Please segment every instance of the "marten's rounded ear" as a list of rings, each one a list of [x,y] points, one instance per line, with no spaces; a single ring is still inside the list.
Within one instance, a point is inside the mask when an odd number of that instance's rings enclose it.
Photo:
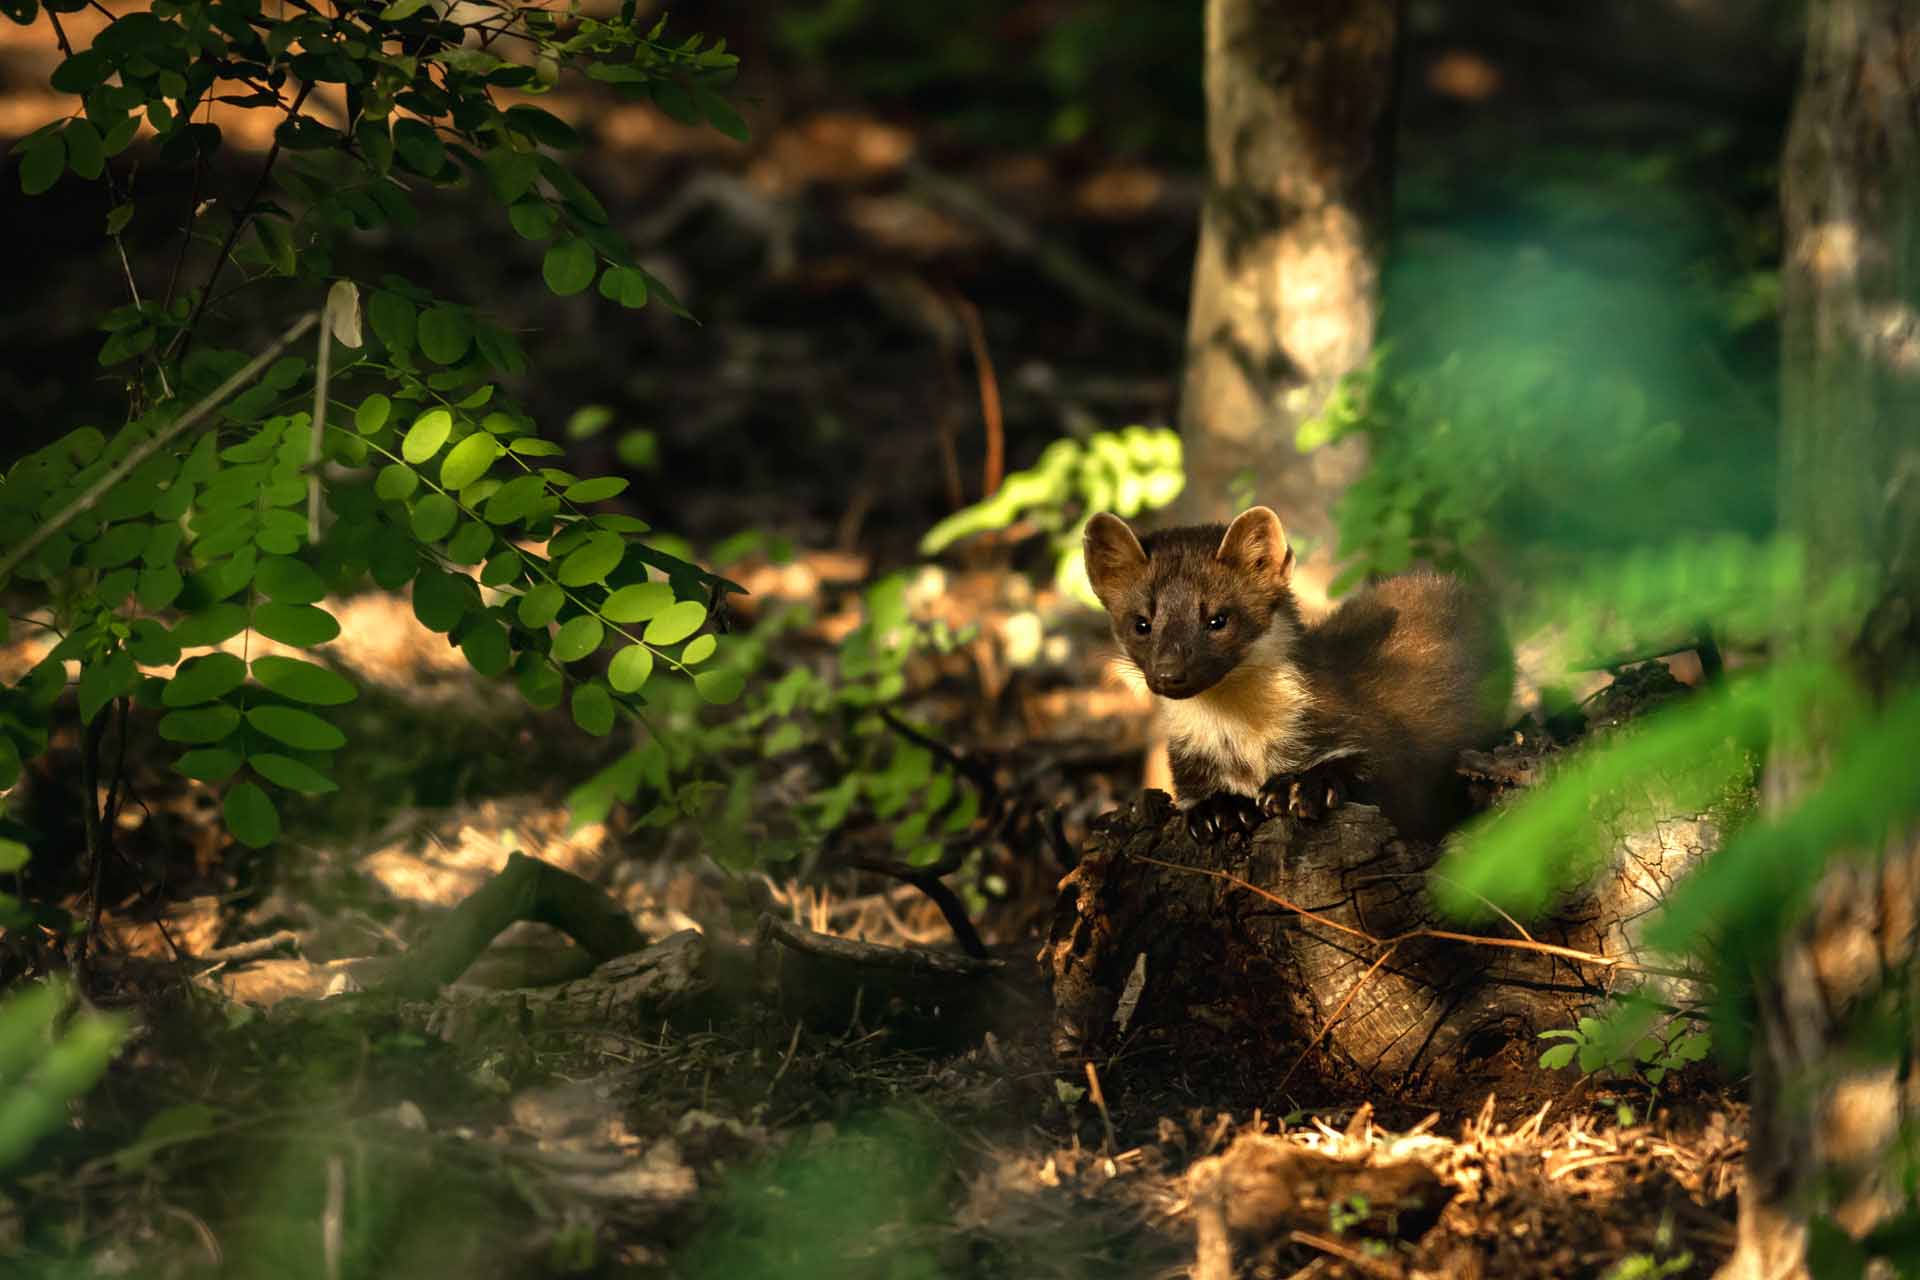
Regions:
[[[1114,600],[1125,593],[1146,572],[1147,558],[1139,539],[1125,522],[1111,513],[1101,512],[1089,519],[1083,535],[1084,560],[1089,580],[1097,596],[1112,609]]]
[[[1240,514],[1228,528],[1215,554],[1219,561],[1264,578],[1275,587],[1284,587],[1289,583],[1294,563],[1294,557],[1277,514],[1266,506],[1256,506]]]

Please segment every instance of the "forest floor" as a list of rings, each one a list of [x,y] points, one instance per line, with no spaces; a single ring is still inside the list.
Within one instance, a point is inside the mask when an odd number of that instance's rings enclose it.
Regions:
[[[621,819],[573,827],[564,792],[595,764],[593,748],[560,719],[492,696],[398,598],[376,595],[339,604],[346,630],[330,657],[366,687],[353,736],[396,746],[348,764],[342,803],[302,805],[273,864],[246,868],[220,829],[212,792],[134,751],[100,946],[88,976],[96,1003],[137,1014],[130,1045],[0,1209],[10,1275],[921,1276],[1212,1275],[1582,1277],[1705,1274],[1730,1248],[1745,1112],[1705,1068],[1671,1076],[1661,1087],[1503,1059],[1424,1098],[1318,1084],[1314,1057],[1230,1065],[1183,1061],[1176,1046],[1129,1040],[1092,1064],[1055,1060],[1046,1045],[1047,1001],[1033,959],[1054,871],[1049,848],[1001,846],[972,874],[1022,885],[981,900],[975,921],[1006,972],[901,995],[885,976],[806,965],[755,942],[758,913],[897,948],[952,945],[939,913],[911,887],[851,872],[804,884],[776,872],[741,883]],[[499,937],[443,1002],[343,1001],[361,957],[402,954],[520,850],[599,884],[662,950],[685,953],[685,987],[581,1022],[471,1011],[465,998],[585,975],[585,954],[546,925],[517,924]],[[1058,783],[1072,843],[1090,812],[1129,789],[1137,764],[1103,762]],[[77,742],[60,741],[31,786],[39,819],[57,824]],[[1207,1272],[1195,1249],[1211,1205],[1225,1204],[1239,1270]],[[1084,717],[1088,704],[1019,689],[1028,738],[1074,739],[1036,707]],[[381,798],[448,767],[466,771],[452,803],[390,806]],[[954,727],[953,744],[991,761],[993,737]],[[16,643],[3,657],[9,672],[34,659],[36,645]]]
[[[804,884],[781,871],[731,876],[623,810],[576,828],[567,793],[617,751],[485,684],[396,597],[330,602],[344,629],[328,657],[361,685],[339,796],[288,809],[285,837],[268,856],[241,851],[221,830],[215,791],[172,773],[148,717],[124,725],[126,787],[88,993],[137,1020],[125,1052],[28,1168],[0,1185],[0,1276],[358,1276],[1224,1276],[1206,1242],[1224,1212],[1242,1276],[1635,1277],[1706,1275],[1730,1250],[1746,1115],[1734,1088],[1700,1066],[1650,1085],[1501,1060],[1435,1098],[1327,1091],[1288,1061],[1234,1064],[1235,1089],[1214,1089],[1219,1066],[1132,1044],[1087,1067],[1054,1060],[1035,954],[1064,864],[1036,828],[968,867],[964,890],[1002,975],[931,1004],[800,979],[756,942],[762,914],[888,946],[950,946],[942,915],[912,887],[855,871]],[[743,527],[778,531],[803,550],[790,565],[750,560],[730,570],[760,597],[809,605],[821,622],[791,643],[830,644],[860,583],[912,560],[930,522],[982,493],[991,436],[1018,467],[1056,435],[1171,419],[1200,185],[1190,168],[1094,150],[965,146],[858,107],[773,86],[758,104],[751,150],[597,98],[546,100],[590,136],[588,168],[648,263],[704,321],[698,328],[651,310],[610,325],[591,297],[552,299],[538,283],[538,255],[504,226],[470,226],[454,197],[428,201],[423,242],[458,243],[458,254],[387,242],[369,251],[523,329],[540,384],[520,389],[544,422],[607,405],[615,427],[571,446],[584,468],[610,468],[621,433],[644,428],[654,449],[628,497],[635,511],[707,548]],[[914,708],[957,750],[1020,780],[1034,808],[1060,812],[1065,846],[1139,786],[1146,708],[1098,683],[1099,620],[1028,582],[1046,552],[1035,538],[957,557],[930,591],[982,639],[920,685]],[[687,968],[681,995],[642,1019],[614,1009],[596,1026],[350,1000],[355,960],[403,953],[518,850],[591,880]],[[94,378],[92,318],[123,299],[98,231],[103,195],[69,182],[44,199],[0,202],[28,306],[0,315],[0,391],[29,433],[116,419],[115,388]],[[549,929],[522,923],[501,936],[460,987],[496,991],[582,976],[584,956]],[[77,733],[63,734],[12,800],[54,846],[79,850]],[[0,134],[19,136],[66,106],[29,90],[55,57],[40,27],[0,43]],[[1498,70],[1460,49],[1437,59],[1416,117],[1450,128]],[[21,889],[85,912],[78,856],[33,866]],[[175,227],[136,222],[128,235],[136,272],[164,275]],[[1513,138],[1515,114],[1478,126],[1460,169]],[[41,647],[16,626],[0,678],[15,679]],[[186,178],[154,169],[142,190],[187,208]],[[2,939],[9,980],[51,948]],[[242,190],[265,141],[240,137],[242,163],[217,181]],[[1232,1216],[1233,1202],[1283,1200],[1256,1228]],[[239,298],[238,334],[278,327]],[[1034,632],[1063,643],[1020,665]]]

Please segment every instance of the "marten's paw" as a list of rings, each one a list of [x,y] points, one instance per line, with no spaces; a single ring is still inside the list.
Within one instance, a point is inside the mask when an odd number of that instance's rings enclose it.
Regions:
[[[1261,814],[1270,817],[1286,815],[1309,821],[1318,820],[1345,802],[1349,789],[1348,773],[1338,760],[1315,766],[1301,773],[1275,775],[1264,784],[1257,799]]]
[[[1226,792],[1217,792],[1188,809],[1185,816],[1189,833],[1196,841],[1245,836],[1260,824],[1266,817],[1253,798]]]

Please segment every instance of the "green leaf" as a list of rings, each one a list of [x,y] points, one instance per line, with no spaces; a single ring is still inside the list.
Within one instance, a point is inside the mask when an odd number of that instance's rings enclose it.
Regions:
[[[749,140],[750,134],[746,122],[726,100],[705,87],[696,84],[689,87],[693,100],[709,123],[720,132],[736,141],[744,143]]]
[[[271,738],[301,750],[324,751],[336,750],[346,744],[345,735],[331,723],[307,711],[281,706],[259,706],[248,709],[244,716],[249,725]]]
[[[357,697],[358,689],[351,681],[334,671],[308,661],[279,655],[264,655],[251,660],[252,677],[264,687],[286,698],[312,705],[330,706],[348,703]]]
[[[511,664],[512,654],[507,632],[497,621],[485,615],[475,615],[467,620],[460,630],[458,644],[470,665],[481,675],[491,678],[503,675]]]
[[[415,421],[402,440],[401,453],[406,462],[416,465],[423,464],[435,455],[450,435],[453,423],[451,414],[446,408],[434,408],[423,413]]]
[[[261,848],[273,842],[280,830],[280,820],[275,806],[264,790],[251,781],[243,781],[229,790],[223,805],[223,813],[227,827],[237,840],[251,848]]]
[[[52,132],[39,135],[27,144],[19,168],[19,179],[22,191],[27,195],[38,195],[51,188],[64,170],[66,161],[66,145],[60,133]]]
[[[144,569],[140,572],[136,594],[142,607],[156,612],[167,607],[178,597],[183,587],[183,578],[171,563],[157,567]]]
[[[472,313],[468,308],[452,304],[438,304],[419,317],[418,338],[422,352],[435,362],[445,365],[453,364],[464,356],[472,343],[474,327]]]
[[[693,666],[703,662],[713,654],[717,647],[717,638],[710,633],[695,636],[687,645],[680,656],[680,660],[684,665]]]
[[[284,556],[267,556],[260,560],[254,579],[255,587],[272,600],[284,604],[311,604],[323,598],[326,591],[325,582],[315,570],[300,560]]]
[[[705,701],[719,705],[729,704],[738,698],[744,687],[744,678],[739,672],[728,669],[715,669],[694,674],[693,680],[696,690]]]
[[[558,213],[544,198],[534,196],[513,203],[509,206],[508,213],[510,224],[521,237],[531,240],[543,240],[552,235],[558,221]]]
[[[441,493],[433,493],[422,498],[414,507],[411,519],[411,526],[414,536],[422,542],[434,542],[444,537],[451,531],[458,519],[458,509],[453,500]]]
[[[415,579],[412,596],[412,604],[416,616],[422,624],[437,632],[450,633],[457,627],[468,611],[478,603],[472,583],[464,577],[435,569],[423,569]]]
[[[112,568],[132,561],[139,556],[147,544],[153,526],[143,521],[112,525],[88,549],[85,559],[87,567],[98,569]]]
[[[136,662],[144,666],[171,666],[178,663],[181,655],[180,647],[165,628],[151,619],[136,619],[130,625],[130,634],[127,645]]]
[[[560,565],[556,575],[562,586],[581,586],[603,581],[609,572],[618,566],[626,550],[625,541],[617,534],[598,532],[589,537],[586,542],[566,556]]]
[[[501,447],[493,437],[482,432],[475,432],[457,444],[448,454],[442,465],[440,480],[442,487],[453,490],[462,489],[484,475],[501,453]]]
[[[594,615],[582,615],[571,619],[556,633],[552,646],[552,657],[561,662],[576,661],[594,652],[601,644],[604,634],[603,623]]]
[[[227,602],[213,605],[183,619],[172,628],[172,635],[176,643],[185,648],[215,645],[243,631],[247,624],[247,610],[235,603]]]
[[[706,619],[706,606],[699,601],[679,601],[663,611],[649,622],[643,637],[650,644],[662,645],[677,643],[697,631]]]
[[[70,121],[63,132],[67,151],[67,163],[75,174],[89,181],[99,178],[104,170],[105,154],[101,137],[92,123],[83,117],[77,117]]]
[[[329,642],[340,634],[339,622],[324,609],[308,604],[263,603],[256,606],[252,618],[254,631],[268,638],[290,646],[306,648]]]
[[[427,5],[427,0],[393,0],[380,11],[381,20],[387,22],[401,22]]]
[[[105,232],[110,237],[120,235],[130,222],[136,207],[129,203],[119,205],[110,210],[105,225]]]
[[[416,307],[405,298],[391,291],[376,291],[367,302],[367,319],[376,335],[391,354],[402,357],[413,349],[416,336]]]
[[[560,587],[550,582],[543,582],[529,590],[521,597],[517,607],[518,616],[522,625],[532,629],[542,628],[551,623],[565,602],[565,594]]]
[[[391,412],[392,402],[385,394],[375,393],[366,398],[355,412],[355,429],[363,435],[371,435],[379,431],[387,422]]]
[[[124,650],[117,650],[105,657],[88,663],[83,668],[78,687],[78,700],[82,723],[90,723],[100,711],[115,699],[131,693],[138,676],[132,656]]]
[[[487,555],[493,544],[494,533],[489,526],[476,522],[468,521],[461,524],[457,532],[448,540],[446,554],[451,563],[465,566],[480,563]]]
[[[160,736],[166,741],[189,744],[201,744],[221,741],[228,737],[239,725],[241,717],[238,710],[223,702],[210,705],[173,711],[162,717],[157,727]]]
[[[644,622],[653,618],[673,604],[674,598],[671,586],[666,583],[643,583],[620,588],[609,595],[602,607],[602,613],[610,621],[622,624]]]
[[[538,175],[537,156],[496,147],[486,153],[485,160],[495,197],[502,202],[511,204],[531,189]]]
[[[167,685],[161,701],[168,707],[188,707],[212,701],[237,688],[245,679],[246,665],[239,657],[225,653],[215,653],[190,659],[181,665]]]
[[[494,524],[509,524],[524,518],[538,506],[546,491],[546,481],[538,475],[523,475],[508,481],[489,498],[483,510],[484,519]]]
[[[651,675],[654,665],[654,656],[651,650],[643,644],[634,644],[622,649],[613,657],[608,668],[607,679],[614,689],[622,693],[634,693],[642,687]]]
[[[617,477],[597,477],[575,483],[564,490],[563,496],[567,501],[584,504],[605,500],[625,491],[629,486],[629,480]]]
[[[559,242],[549,248],[543,258],[542,275],[549,289],[556,295],[567,296],[581,292],[592,282],[597,266],[597,259],[591,244],[583,238],[573,237]]]
[[[204,748],[185,752],[174,762],[173,769],[184,776],[207,782],[219,782],[232,775],[243,762],[239,752],[224,748]],[[233,717],[238,723],[238,713]]]
[[[390,501],[403,501],[415,491],[419,482],[418,474],[406,463],[391,463],[381,468],[375,478],[375,492],[378,497]]]
[[[293,758],[275,753],[256,753],[248,758],[247,763],[255,773],[283,788],[303,794],[314,795],[338,791],[338,785],[322,772]]]
[[[539,710],[548,710],[558,706],[564,694],[564,677],[555,667],[544,659],[537,658],[522,671],[517,680],[517,685],[523,697],[529,705]]]
[[[489,556],[479,578],[483,586],[499,587],[517,581],[522,574],[524,566],[522,556],[516,551],[507,548]]]
[[[611,266],[602,274],[599,285],[599,292],[605,297],[629,309],[637,309],[645,306],[649,296],[647,277],[644,272],[634,268],[623,266]]]
[[[573,719],[582,730],[596,737],[605,736],[613,726],[616,711],[612,698],[606,687],[597,682],[590,682],[576,686],[572,695],[570,708]]]
[[[1545,1070],[1557,1070],[1565,1067],[1571,1063],[1578,1049],[1577,1045],[1569,1043],[1552,1046],[1544,1051],[1539,1057],[1539,1065]]]
[[[507,127],[543,144],[560,148],[572,148],[579,144],[579,136],[571,127],[554,115],[540,108],[524,105],[513,105],[504,112]]]

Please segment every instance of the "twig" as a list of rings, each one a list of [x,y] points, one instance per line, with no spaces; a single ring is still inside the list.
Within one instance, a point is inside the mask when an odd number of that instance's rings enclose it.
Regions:
[[[256,377],[293,342],[320,319],[320,311],[309,311],[297,319],[280,337],[180,417],[134,449],[74,501],[50,519],[38,525],[22,543],[0,559],[0,582],[4,582],[13,569],[50,537],[99,501],[104,495],[154,453],[219,407],[233,393]]]
[[[200,194],[206,168],[204,155],[197,146],[195,152],[195,162],[189,196],[186,224],[182,229],[179,244],[170,270],[162,304],[162,310],[170,308],[173,302],[186,257],[193,240],[193,231],[200,205]]]
[[[1095,1065],[1089,1060],[1084,1063],[1085,1072],[1089,1086],[1089,1096],[1094,1103],[1102,1120],[1104,1129],[1104,1154],[1111,1160],[1117,1146],[1114,1128]]]
[[[882,707],[878,710],[882,721],[897,734],[931,752],[980,787],[983,792],[983,805],[996,797],[998,791],[992,766],[983,761],[962,754],[947,744],[915,727],[888,708]]]
[[[1003,961],[931,951],[888,947],[814,932],[770,914],[762,914],[757,931],[763,940],[777,941],[793,951],[857,966],[943,977],[982,977],[998,973],[1006,967]]]
[[[245,961],[285,947],[297,947],[302,941],[300,934],[292,930],[281,929],[267,935],[220,948],[214,948],[192,957],[195,961],[218,964]]]
[[[1004,476],[1004,423],[998,383],[978,308],[966,298],[953,293],[948,301],[959,316],[966,331],[978,377],[986,443],[982,482],[982,499],[990,498],[998,491]]]
[[[1402,1267],[1381,1261],[1338,1241],[1300,1230],[1293,1230],[1289,1232],[1290,1240],[1341,1260],[1367,1274],[1387,1280],[1402,1280],[1406,1273]]]
[[[103,830],[98,792],[100,750],[108,719],[97,711],[94,718],[86,727],[82,742],[81,779],[83,794],[83,827],[89,865],[89,922],[84,944],[89,951],[97,940],[101,911],[101,898],[108,833]]]
[[[237,239],[251,220],[254,207],[260,199],[281,150],[278,130],[247,200],[235,213],[234,221],[217,254],[207,279],[186,324],[169,346],[166,356],[170,358],[176,345],[184,357]],[[295,118],[313,87],[313,81],[302,85],[289,111],[289,120]]]
[[[933,867],[918,868],[882,859],[846,858],[840,860],[842,865],[891,877],[913,885],[932,901],[941,912],[953,934],[956,942],[970,958],[985,959],[987,952],[962,903]]]
[[[788,1048],[779,1067],[767,1086],[765,1097],[770,1099],[775,1088],[787,1072],[795,1058],[803,1025],[800,1020],[796,1020]]]
[[[1375,947],[1391,948],[1405,942],[1423,939],[1459,942],[1472,945],[1528,951],[1610,968],[1694,981],[1699,975],[1680,970],[1643,964],[1623,957],[1609,956],[1529,939],[1505,939],[1430,928],[1418,928],[1384,939],[1297,905],[1232,873],[1184,865],[1136,854],[1139,861],[1184,872],[1220,879],[1244,889],[1304,918],[1361,940]]]
[[[916,160],[904,166],[910,189],[929,202],[969,220],[1006,249],[1032,259],[1037,269],[1067,292],[1105,310],[1128,327],[1149,336],[1178,342],[1184,339],[1184,324],[1127,288],[1104,277],[1096,268],[1063,245],[1045,239],[1033,228],[991,202],[969,184],[935,172]]]
[[[321,498],[320,465],[323,450],[330,378],[332,336],[335,321],[332,297],[330,293],[324,322],[318,326],[318,346],[308,459],[308,543],[316,545],[320,540],[320,516]]]

